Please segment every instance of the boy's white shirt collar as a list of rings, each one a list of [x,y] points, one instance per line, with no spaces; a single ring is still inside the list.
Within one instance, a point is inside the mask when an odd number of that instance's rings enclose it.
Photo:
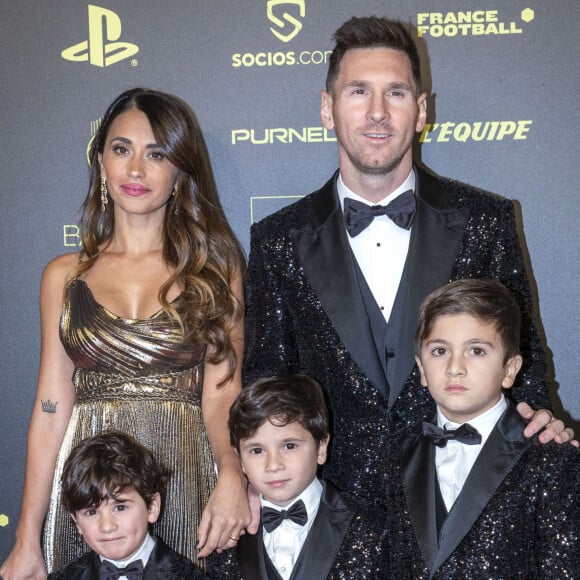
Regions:
[[[133,561],[138,560],[142,561],[143,569],[147,564],[152,552],[156,544],[155,540],[148,532],[142,544],[138,550],[124,560],[113,560],[99,555],[101,561],[106,560],[110,562],[119,568],[124,568]]]
[[[292,499],[292,501],[285,506],[281,506],[267,500],[261,495],[260,498],[262,507],[270,507],[279,511],[283,510],[287,510],[300,499],[304,502],[306,509],[309,523],[314,518],[317,512],[320,502],[323,487],[319,479],[315,477],[313,481],[309,485],[300,495]]]
[[[449,441],[445,447],[435,447],[435,466],[442,498],[448,511],[450,511],[455,501],[459,495],[482,449],[498,421],[507,407],[507,403],[502,392],[498,402],[491,408],[467,422],[479,432],[482,438],[481,444],[475,445],[466,445],[454,440]],[[450,429],[457,429],[461,424],[450,421],[437,406],[437,422],[439,427],[446,427]]]
[[[500,397],[497,403],[489,409],[471,420],[467,421],[470,425],[478,430],[482,437],[481,445],[485,444],[486,441],[497,422],[507,407],[507,402],[503,393],[500,393]],[[443,427],[447,424],[454,429],[458,428],[462,423],[457,423],[449,420],[437,405],[437,423],[439,427]]]
[[[261,496],[261,506],[269,507],[279,511],[287,510],[299,500],[303,500],[307,513],[307,521],[303,527],[290,520],[286,520],[272,532],[267,532],[264,527],[262,533],[265,550],[274,566],[283,580],[289,580],[296,562],[307,538],[319,508],[323,487],[321,482],[316,477],[302,493],[295,497],[287,506],[281,506],[265,499]]]

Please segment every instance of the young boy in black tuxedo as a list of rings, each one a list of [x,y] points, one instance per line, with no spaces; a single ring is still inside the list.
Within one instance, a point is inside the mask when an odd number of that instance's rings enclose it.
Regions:
[[[341,493],[329,483],[317,479],[317,468],[325,462],[329,443],[328,414],[322,390],[317,382],[303,374],[259,379],[243,389],[230,411],[229,426],[232,445],[239,453],[243,469],[251,485],[260,495],[262,507],[261,525],[257,535],[242,535],[236,550],[238,563],[222,571],[221,578],[243,578],[248,580],[289,579],[317,580],[322,579],[387,579],[388,563],[386,545],[385,515],[377,506],[361,502]]]
[[[396,436],[388,447],[387,505],[399,506],[401,511],[388,513],[392,553],[391,576],[398,579],[434,578],[439,579],[531,579],[580,578],[580,551],[578,546],[580,530],[580,467],[578,450],[570,445],[542,444],[523,436],[524,422],[501,390],[511,388],[522,363],[520,352],[520,312],[510,292],[496,280],[459,280],[437,290],[427,297],[420,308],[416,337],[416,357],[423,384],[437,403],[437,413],[432,423],[423,423]]]
[[[92,550],[62,569],[49,575],[49,580],[138,580],[175,579],[179,580],[208,578],[191,561],[173,551],[160,538],[149,535],[149,526],[160,517],[162,496],[166,488],[169,473],[158,464],[150,451],[125,433],[110,431],[82,440],[72,451],[65,464],[62,477],[62,502],[71,515],[81,535]]]

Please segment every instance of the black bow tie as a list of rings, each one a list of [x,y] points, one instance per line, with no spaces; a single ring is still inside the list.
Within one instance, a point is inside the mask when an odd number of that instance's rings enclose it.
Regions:
[[[307,512],[304,504],[302,500],[299,500],[292,505],[288,510],[283,510],[279,511],[273,508],[265,507],[262,510],[262,523],[267,532],[272,532],[281,524],[284,519],[289,519],[302,526],[306,525],[307,519]]]
[[[448,430],[444,428],[443,429],[431,423],[425,422],[422,424],[424,436],[432,439],[434,444],[439,447],[446,447],[448,440],[455,440],[468,445],[475,445],[481,443],[482,437],[476,429],[467,423],[463,424],[457,430]]]
[[[143,568],[141,560],[136,560],[130,563],[124,568],[118,568],[111,562],[107,560],[102,560],[100,568],[100,580],[116,580],[124,575],[129,580],[141,580],[143,577]]]
[[[377,216],[386,215],[398,226],[407,230],[410,229],[414,220],[416,209],[416,203],[412,190],[407,190],[396,198],[386,206],[377,205],[371,206],[348,197],[344,198],[344,219],[347,230],[352,238],[361,233]]]

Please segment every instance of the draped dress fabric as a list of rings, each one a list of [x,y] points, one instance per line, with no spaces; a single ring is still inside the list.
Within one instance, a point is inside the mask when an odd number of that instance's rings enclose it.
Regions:
[[[201,406],[205,345],[195,343],[191,337],[184,336],[178,323],[164,309],[145,319],[127,319],[117,316],[96,302],[89,288],[82,279],[74,279],[66,289],[60,327],[61,340],[75,367],[73,378],[76,395],[75,405],[58,456],[49,507],[43,534],[43,548],[49,571],[60,568],[86,551],[88,547],[77,532],[70,517],[60,505],[61,487],[60,481],[64,462],[72,449],[82,439],[111,428],[128,433],[153,451],[156,458],[172,471],[162,515],[153,529],[170,547],[191,559],[195,559],[196,532],[202,512],[216,481],[215,462],[204,427]],[[183,317],[185,304],[179,295],[171,304]]]

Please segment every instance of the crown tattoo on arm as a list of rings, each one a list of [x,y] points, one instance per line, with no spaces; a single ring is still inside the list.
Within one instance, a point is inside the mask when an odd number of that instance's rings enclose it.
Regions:
[[[49,399],[45,401],[41,401],[42,410],[43,412],[55,414],[57,409],[58,402],[54,402],[54,403]]]

